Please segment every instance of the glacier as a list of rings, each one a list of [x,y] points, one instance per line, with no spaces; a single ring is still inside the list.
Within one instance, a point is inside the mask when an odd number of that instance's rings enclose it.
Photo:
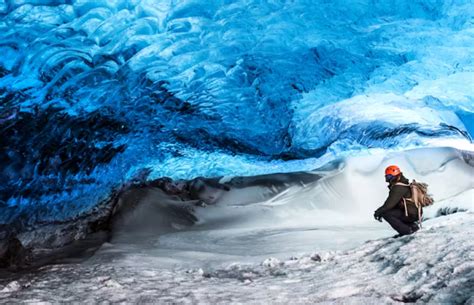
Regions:
[[[191,179],[198,176],[249,175],[314,169],[332,158],[373,148],[400,149],[425,145],[426,139],[446,137],[470,139],[473,131],[472,46],[474,42],[471,1],[401,1],[394,4],[371,1],[338,2],[286,1],[215,1],[208,3],[197,1],[4,1],[0,1],[0,83],[2,138],[1,200],[6,207],[14,207],[17,213],[2,213],[3,223],[22,216],[30,220],[67,219],[90,209],[110,194],[111,190],[132,179],[145,168],[150,170],[149,178]]]
[[[374,267],[359,255],[374,248],[391,249],[399,242],[384,239],[391,231],[372,222],[371,213],[387,194],[382,177],[383,167],[395,161],[409,177],[428,182],[438,203],[427,211],[428,229],[399,243],[407,244],[397,262],[409,260],[415,249],[438,237],[450,244],[458,231],[466,253],[474,247],[461,228],[472,226],[474,103],[474,3],[469,0],[334,1],[224,0],[207,1],[183,0],[0,0],[0,258],[7,241],[10,251],[32,255],[35,266],[51,263],[51,259],[68,264],[44,267],[45,273],[30,281],[8,273],[0,275],[0,300],[11,301],[23,294],[23,301],[47,301],[38,290],[55,276],[67,278],[68,270],[75,269],[76,280],[93,278],[120,294],[127,276],[102,278],[100,266],[113,256],[119,268],[143,268],[173,287],[167,276],[188,277],[179,284],[190,287],[202,284],[203,274],[184,272],[183,267],[201,268],[206,275],[217,274],[223,291],[232,286],[234,279],[227,282],[225,269],[233,261],[252,264],[247,272],[264,275],[263,285],[278,285],[279,277],[261,270],[259,263],[272,256],[283,263],[283,274],[288,257],[299,255],[295,261],[308,261],[308,252],[348,251],[349,258]],[[304,296],[311,291],[301,291],[301,302],[371,302],[378,296],[356,285],[340,290],[318,282],[319,289],[329,289],[323,300]],[[408,292],[384,300],[388,303],[414,297],[421,302],[469,302],[467,295],[435,295],[429,288],[425,294],[402,284],[412,278],[401,276],[398,289]],[[207,282],[195,303],[252,301],[230,294],[206,296]],[[472,286],[472,265],[460,271],[467,278],[460,290]],[[450,223],[431,235],[429,227],[445,219]],[[257,293],[249,285],[248,293],[263,302],[270,295]],[[444,251],[460,264],[463,253]],[[24,287],[35,287],[32,295],[24,294]],[[76,290],[70,301],[82,300]],[[293,298],[271,299],[285,304]],[[93,301],[103,300],[92,293]],[[140,302],[126,297],[121,301]],[[183,190],[196,191],[185,196]],[[321,272],[329,276],[330,267]]]

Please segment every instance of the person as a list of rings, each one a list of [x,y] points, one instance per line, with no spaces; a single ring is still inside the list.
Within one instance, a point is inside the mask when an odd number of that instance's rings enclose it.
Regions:
[[[412,193],[409,181],[403,174],[398,166],[394,165],[390,165],[385,170],[385,180],[389,183],[388,187],[390,191],[388,196],[383,205],[374,212],[374,218],[381,222],[382,218],[389,223],[392,228],[399,233],[393,237],[397,238],[401,236],[412,234],[420,229],[416,222],[419,220],[418,208],[414,205],[406,202],[406,199],[410,199],[412,197]]]

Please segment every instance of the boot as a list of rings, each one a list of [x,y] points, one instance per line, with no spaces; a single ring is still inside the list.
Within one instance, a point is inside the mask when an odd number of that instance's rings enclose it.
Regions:
[[[415,223],[414,223],[410,225],[411,230],[411,234],[412,234],[418,231],[419,230],[419,226]]]

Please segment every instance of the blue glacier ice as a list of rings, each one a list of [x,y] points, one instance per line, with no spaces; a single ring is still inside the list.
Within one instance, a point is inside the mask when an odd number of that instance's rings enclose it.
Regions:
[[[267,173],[311,170],[337,157],[363,153],[371,149],[398,150],[430,145],[438,139],[462,139],[469,142],[474,134],[474,3],[468,0],[338,1],[259,1],[93,0],[0,0],[0,165],[0,222],[6,224],[16,220],[29,224],[72,218],[90,209],[109,196],[112,190],[134,179],[149,179],[167,176],[176,179],[188,179],[200,176],[254,175]]]

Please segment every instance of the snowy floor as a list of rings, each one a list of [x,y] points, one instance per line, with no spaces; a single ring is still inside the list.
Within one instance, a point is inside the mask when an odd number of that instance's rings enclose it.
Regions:
[[[394,304],[402,302],[457,304],[472,304],[474,287],[474,214],[470,211],[440,217],[427,221],[424,228],[414,235],[397,239],[387,238],[369,241],[353,250],[324,252],[281,260],[269,258],[258,264],[231,264],[213,269],[166,269],[136,260],[132,266],[119,259],[98,263],[93,260],[82,263],[42,267],[36,274],[29,274],[15,280],[3,280],[3,287],[0,291],[0,301],[4,303],[17,302],[124,302],[194,304],[316,304]]]

